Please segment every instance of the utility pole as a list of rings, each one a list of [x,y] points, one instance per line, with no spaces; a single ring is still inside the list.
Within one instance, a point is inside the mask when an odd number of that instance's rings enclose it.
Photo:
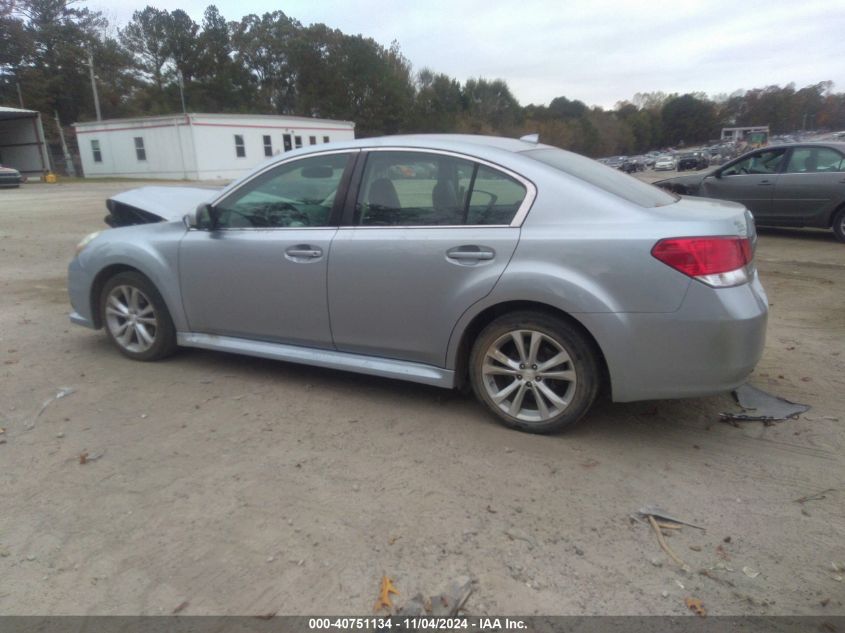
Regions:
[[[25,109],[20,83],[18,81],[14,82],[16,83],[17,92],[19,100],[20,107],[21,109]]]
[[[72,177],[76,177],[76,173],[74,163],[67,146],[57,110],[54,111],[55,118],[58,129],[63,152],[65,161],[65,165],[68,176]]]
[[[184,92],[184,78],[183,74],[180,69],[178,72],[178,83],[180,94],[183,114],[187,114],[185,97]]]
[[[93,54],[90,48],[88,50],[88,61],[91,85],[92,89],[97,122],[102,120],[102,118],[95,76]]]

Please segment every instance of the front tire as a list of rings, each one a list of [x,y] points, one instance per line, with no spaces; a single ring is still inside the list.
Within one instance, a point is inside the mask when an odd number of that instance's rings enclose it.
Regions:
[[[134,360],[145,361],[159,360],[173,353],[176,348],[176,333],[170,314],[160,294],[152,283],[144,276],[136,272],[124,272],[114,276],[106,282],[100,297],[100,315],[109,338],[122,354]]]
[[[475,340],[470,359],[470,381],[477,398],[506,426],[531,433],[551,433],[560,431],[578,422],[590,408],[599,390],[600,372],[597,353],[585,334],[564,320],[538,312],[518,312],[498,318],[486,327]]]

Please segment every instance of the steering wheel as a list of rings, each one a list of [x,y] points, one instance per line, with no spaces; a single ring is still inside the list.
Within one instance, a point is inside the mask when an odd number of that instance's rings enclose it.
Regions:
[[[284,202],[275,202],[265,206],[266,212],[267,225],[277,227],[282,226],[287,227],[292,226],[292,221],[297,221],[303,226],[310,226],[311,224],[309,216],[290,203]]]

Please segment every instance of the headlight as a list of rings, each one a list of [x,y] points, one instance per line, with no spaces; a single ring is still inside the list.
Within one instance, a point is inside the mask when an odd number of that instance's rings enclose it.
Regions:
[[[97,231],[90,234],[83,238],[77,245],[75,251],[77,257],[87,245],[101,233],[101,231]]]

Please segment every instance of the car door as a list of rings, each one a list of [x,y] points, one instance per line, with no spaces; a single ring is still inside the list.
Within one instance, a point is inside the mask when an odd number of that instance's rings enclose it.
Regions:
[[[340,227],[331,247],[328,278],[329,307],[334,343],[338,350],[444,366],[449,336],[460,316],[473,304],[489,293],[509,262],[519,240],[520,222],[534,198],[535,187],[523,177],[471,158],[432,151],[370,150],[355,193],[351,191],[345,225]]]
[[[817,146],[798,147],[791,148],[785,171],[779,176],[775,189],[772,208],[772,220],[779,224],[791,224],[801,226],[811,226],[828,227],[830,214],[838,204],[845,200],[845,156],[832,148]]]
[[[350,176],[354,153],[334,151],[286,161],[262,172],[213,204],[198,220],[198,228],[189,230],[180,244],[179,263],[183,304],[191,331],[269,341],[332,348],[326,293],[327,260],[332,239],[335,235],[345,186]]]
[[[746,206],[759,222],[768,219],[772,213],[772,202],[775,185],[783,162],[786,150],[782,148],[758,150],[730,164],[703,179],[700,189],[700,196],[736,201]]]

